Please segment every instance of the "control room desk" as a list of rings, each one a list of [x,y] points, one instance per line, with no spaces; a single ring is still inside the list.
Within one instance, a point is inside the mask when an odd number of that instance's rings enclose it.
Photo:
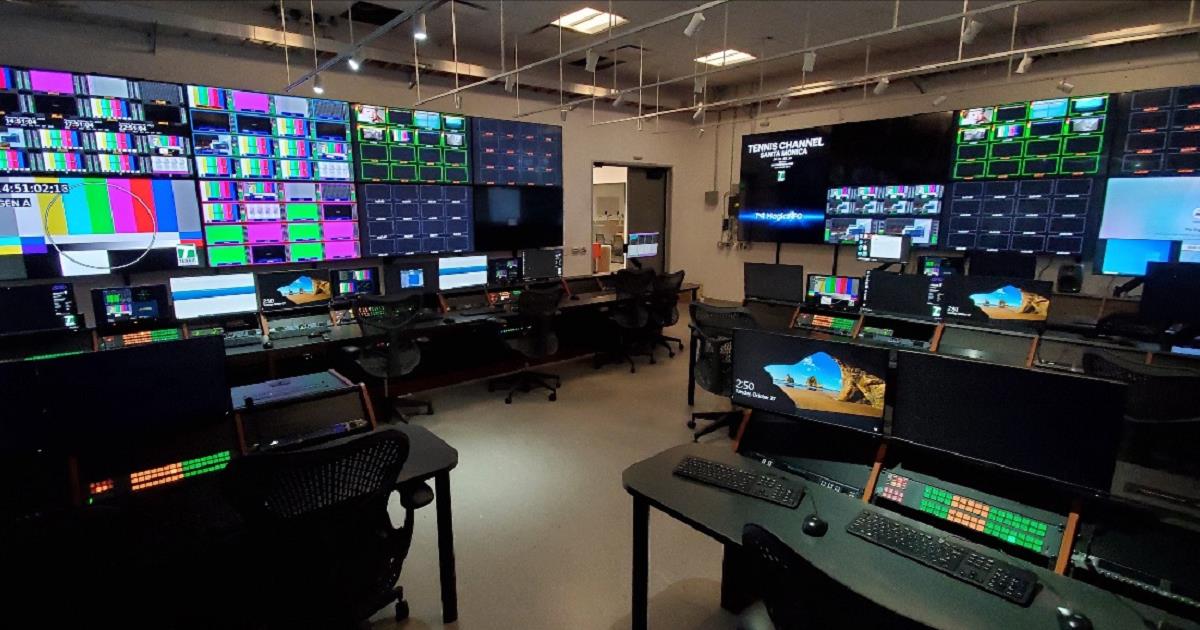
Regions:
[[[846,525],[865,508],[875,510],[856,498],[839,494],[812,483],[805,483],[806,495],[798,509],[790,509],[676,477],[671,472],[682,458],[691,455],[750,469],[778,472],[713,443],[680,445],[628,467],[623,474],[623,485],[633,498],[632,628],[640,630],[648,626],[649,510],[651,506],[731,547],[739,545],[744,524],[756,523],[771,531],[820,571],[847,588],[903,616],[934,628],[1031,628],[1058,630],[1056,607],[1066,606],[1089,617],[1097,630],[1147,627],[1140,615],[1154,623],[1165,618],[1181,628],[1196,628],[1200,626],[1084,583],[1007,556],[1006,561],[1036,573],[1041,586],[1030,607],[1024,608],[845,532]],[[810,537],[801,531],[802,520],[813,511],[814,498],[821,516],[830,526],[824,537]],[[879,511],[930,533],[947,534],[894,513]],[[1000,552],[961,539],[960,543],[993,557],[1003,557]]]

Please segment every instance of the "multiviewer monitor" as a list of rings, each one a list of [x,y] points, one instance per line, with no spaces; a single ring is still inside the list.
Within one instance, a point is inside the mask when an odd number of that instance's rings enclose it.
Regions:
[[[420,292],[425,289],[428,277],[432,276],[432,266],[420,265],[407,262],[395,264],[387,269],[386,276],[386,286],[388,294],[407,294],[411,292]]]
[[[734,331],[733,369],[734,385],[732,399],[738,404],[767,411],[878,433],[882,430],[887,382],[888,350],[821,341],[779,333],[756,330],[739,329]]]
[[[942,311],[946,321],[1005,327],[1037,327],[1047,320],[1051,304],[1053,282],[1012,278],[970,275],[955,275],[944,278],[941,285],[941,297]]]
[[[473,256],[438,258],[438,274],[439,290],[444,291],[485,285],[487,281],[487,257],[483,255]]]
[[[864,284],[863,311],[870,313],[939,319],[942,314],[940,295],[931,282],[931,276],[893,273],[872,270],[867,273]]]
[[[899,352],[897,361],[894,404],[891,434],[893,438],[1106,493],[1109,489],[1121,433],[1126,385],[1080,376],[909,352]]]
[[[525,279],[531,281],[546,280],[561,277],[563,270],[563,256],[561,247],[553,249],[529,249],[521,251],[522,268]]]
[[[175,277],[170,279],[170,286],[175,315],[179,319],[194,319],[256,312],[258,308],[255,288],[254,275],[250,273],[223,275]]]
[[[143,285],[145,286],[101,288],[92,290],[93,311],[98,328],[109,330],[127,327],[139,327],[156,325],[172,319],[169,310],[166,285]]]
[[[348,300],[361,295],[379,295],[381,286],[379,275],[379,269],[375,267],[368,267],[359,269],[339,269],[331,270],[330,276],[333,298],[337,300]]]
[[[488,264],[488,285],[495,286],[505,286],[520,283],[522,279],[521,257],[506,257],[489,259]]]
[[[912,240],[910,236],[883,234],[870,234],[865,236],[857,243],[857,260],[868,262],[901,263],[907,262],[909,255]]]
[[[326,306],[332,298],[331,282],[326,270],[301,270],[270,273],[260,273],[255,275],[259,305],[260,310],[265,313],[301,308]]]
[[[800,265],[792,265],[757,263],[744,263],[744,299],[795,305],[802,303],[805,298],[805,284],[804,267]]]
[[[859,277],[837,276],[809,274],[806,296],[809,303],[815,306],[839,310],[858,310],[861,301],[863,279]]]
[[[81,324],[76,308],[72,285],[67,283],[59,283],[47,285],[0,287],[0,336],[54,330],[78,330]]]

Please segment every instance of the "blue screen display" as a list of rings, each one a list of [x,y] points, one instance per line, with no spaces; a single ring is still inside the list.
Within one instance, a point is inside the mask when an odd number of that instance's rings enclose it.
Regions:
[[[1104,255],[1101,265],[1101,273],[1109,275],[1116,275],[1139,276],[1145,275],[1148,262],[1169,262],[1173,246],[1173,241],[1160,240],[1110,239],[1104,243]]]
[[[1060,118],[1066,116],[1068,101],[1065,97],[1061,99],[1052,99],[1048,100],[1034,101],[1030,104],[1029,115],[1029,119]]]

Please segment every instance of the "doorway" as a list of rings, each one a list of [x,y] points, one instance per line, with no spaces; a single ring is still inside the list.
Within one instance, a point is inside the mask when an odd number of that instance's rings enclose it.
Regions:
[[[642,267],[661,273],[666,269],[667,226],[666,221],[670,169],[662,167],[633,166],[596,163],[593,169],[593,223],[592,266],[594,274],[605,274],[629,267]]]

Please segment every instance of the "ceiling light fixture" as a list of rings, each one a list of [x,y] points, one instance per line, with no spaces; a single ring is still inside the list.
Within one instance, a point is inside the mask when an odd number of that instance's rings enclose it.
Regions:
[[[1056,89],[1065,94],[1069,94],[1075,89],[1075,85],[1069,82],[1065,79],[1063,79],[1057,84]]]
[[[415,17],[413,27],[413,38],[419,42],[427,41],[428,37],[428,33],[427,29],[426,16],[424,13],[420,13]]]
[[[965,44],[972,44],[980,32],[982,31],[984,24],[976,19],[970,19],[962,31],[962,42]]]
[[[1033,64],[1034,59],[1027,53],[1025,53],[1015,70],[1016,74],[1026,74]]]
[[[614,107],[620,106],[624,101],[626,96],[626,92],[621,92],[617,94],[613,104]]]
[[[705,105],[701,104],[693,115],[693,121],[699,121],[704,114],[705,109]]]
[[[733,49],[727,49],[696,58],[694,61],[708,65],[719,67],[741,63],[757,59],[753,55]]]
[[[513,75],[509,75],[505,77],[504,88],[505,92],[511,93],[515,86],[515,79]]]
[[[312,91],[316,94],[321,95],[325,93],[322,75],[316,74],[313,78],[312,87]]]
[[[629,21],[624,17],[590,8],[584,8],[566,15],[557,20],[551,21],[551,25],[590,35],[595,34],[608,28],[618,26]]]
[[[697,34],[702,27],[706,19],[702,12],[698,12],[693,14],[683,32],[689,38]]]
[[[791,96],[787,95],[783,95],[779,100],[776,106],[777,109],[781,109],[787,105],[790,101]]]
[[[695,77],[694,84],[693,93],[700,94],[704,92],[704,81],[703,77]]]
[[[814,71],[817,55],[816,51],[804,52],[802,70],[805,72],[810,72]]]
[[[588,49],[585,56],[585,71],[593,73],[596,72],[599,59],[599,55],[592,49]]]
[[[939,106],[947,100],[947,96],[943,94],[944,95],[939,95],[933,99],[932,104],[934,107]]]
[[[887,77],[882,77],[877,83],[873,89],[873,93],[876,95],[881,95],[887,90],[890,85],[890,79]]]
[[[347,64],[352,71],[359,71],[362,66],[364,62],[364,58],[362,53],[356,53],[347,59]]]
[[[567,120],[568,114],[568,109],[564,109],[566,108],[560,110],[560,119],[563,123]]]

